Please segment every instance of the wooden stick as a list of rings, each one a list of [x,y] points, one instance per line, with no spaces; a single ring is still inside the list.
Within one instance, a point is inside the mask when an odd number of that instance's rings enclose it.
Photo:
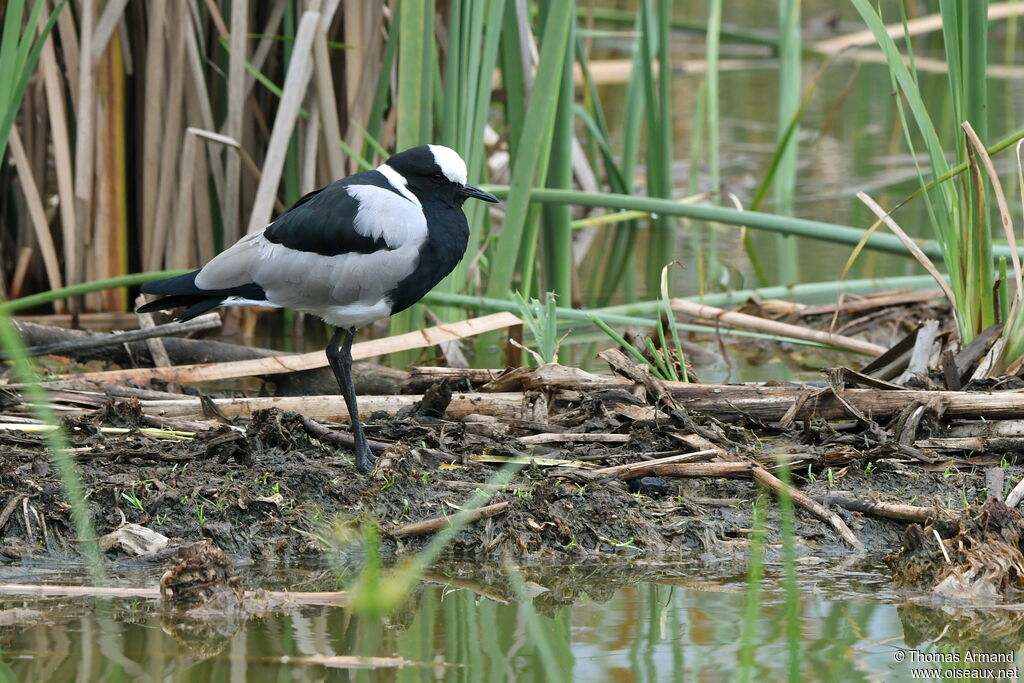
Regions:
[[[334,430],[317,422],[305,415],[301,415],[300,418],[308,434],[314,438],[350,448],[354,446],[355,440],[351,433]],[[385,442],[367,439],[366,443],[372,451],[383,452],[395,445],[391,442]]]
[[[484,384],[493,380],[504,372],[503,370],[464,368],[451,368],[443,366],[429,367],[418,366],[411,369],[408,379],[403,386],[403,390],[412,393],[421,393],[434,383],[441,380],[448,380],[451,385],[456,387],[477,386]]]
[[[255,71],[261,71],[270,51],[274,47],[276,42],[275,38],[287,7],[287,3],[272,3],[266,23],[260,33],[263,37],[260,40],[249,61]],[[256,77],[246,71],[243,94],[242,98],[243,102],[247,100],[252,88],[256,82]]]
[[[876,38],[871,30],[867,29],[814,42],[813,49],[829,54],[835,54],[854,47],[876,46]],[[886,25],[886,33],[895,40],[901,40],[905,35],[914,36],[942,29],[942,17],[938,13],[912,18],[906,22],[896,22]],[[1024,8],[1015,1],[989,4],[988,11],[988,21],[990,22],[1024,13]]]
[[[864,545],[853,533],[839,516],[808,496],[782,481],[760,466],[753,466],[752,471],[754,478],[777,494],[786,493],[796,505],[804,509],[813,516],[831,525],[843,541],[855,549],[864,550]]]
[[[121,39],[125,34],[112,42],[97,64],[96,142],[94,202],[95,208],[91,233],[86,236],[87,250],[86,279],[103,279],[125,274],[125,241],[129,232],[127,210],[128,180],[124,165],[127,155],[125,91],[126,73],[132,71]],[[125,291],[119,287],[85,294],[84,299],[87,308],[106,310],[123,310],[128,302]],[[90,44],[82,43],[82,62],[91,60]]]
[[[194,186],[196,165],[195,161],[197,142],[192,127],[187,127],[184,134],[177,184],[177,195],[173,204],[173,227],[167,243],[167,250],[164,255],[166,268],[175,269],[185,269],[195,262],[196,257],[191,251],[196,242],[192,232],[194,212],[192,199],[195,192]],[[192,37],[192,31],[188,30],[188,35]],[[206,182],[205,178],[199,182]]]
[[[957,301],[950,287],[929,257],[925,254],[913,239],[909,237],[893,219],[890,214],[874,201],[870,196],[863,192],[858,192],[857,197],[895,234],[914,257],[936,281],[946,297],[950,302]],[[956,309],[951,312],[956,318]]]
[[[717,322],[733,328],[749,330],[815,342],[872,356],[879,356],[887,350],[885,347],[844,336],[816,330],[810,330],[804,327],[768,320],[755,316],[725,310],[676,298],[671,300],[671,306],[674,311]]]
[[[140,422],[147,426],[160,429],[167,429],[177,431],[189,431],[199,433],[220,427],[222,423],[216,422],[201,422],[185,420],[179,420],[147,415],[140,416]]]
[[[675,477],[686,478],[717,477],[726,478],[742,478],[750,476],[753,465],[747,462],[712,462],[710,463],[643,463],[646,467],[639,466],[628,472],[617,476],[618,479],[626,480],[649,476]]]
[[[21,140],[17,126],[11,126],[8,142],[11,154],[13,158],[36,238],[40,248],[49,285],[53,290],[62,287],[62,280],[59,261],[50,231],[45,211],[35,178],[32,172],[31,165]]]
[[[77,316],[81,330],[88,330],[131,329],[138,326],[137,314],[124,312],[85,312]],[[70,314],[63,313],[57,314],[22,315],[13,316],[14,320],[21,322],[28,322],[46,326],[69,327],[74,323]]]
[[[176,163],[181,143],[181,138],[184,96],[184,78],[187,67],[185,63],[186,32],[191,30],[187,7],[188,3],[175,3],[171,2],[165,17],[166,29],[170,38],[170,56],[165,58],[165,67],[170,74],[162,110],[156,113],[154,123],[158,128],[153,134],[157,135],[160,147],[158,159],[152,162],[158,167],[152,222],[146,225],[150,229],[142,232],[153,233],[143,262],[145,270],[159,270],[164,262],[164,252],[168,239],[171,200],[178,177]]]
[[[593,471],[594,474],[603,475],[614,475],[620,479],[627,479],[642,476],[647,476],[650,467],[670,463],[683,463],[694,462],[710,458],[721,454],[722,450],[716,448],[666,457],[658,459],[601,468]],[[643,473],[633,474],[638,471]]]
[[[906,369],[895,383],[901,385],[905,384],[912,379],[918,376],[923,376],[927,374],[932,349],[939,331],[939,320],[931,319],[926,321],[919,327],[913,350]]]
[[[56,32],[59,36],[64,58],[63,62],[67,76],[65,80],[69,92],[72,111],[77,111],[78,105],[78,80],[72,76],[79,72],[80,52],[78,23],[76,21],[76,14],[81,19],[81,14],[74,11],[74,6],[65,8],[58,14]],[[55,4],[51,1],[44,5],[44,10],[53,8]],[[39,28],[42,32],[44,22],[40,22]]]
[[[344,161],[338,141],[342,139],[328,49],[327,34],[331,17],[325,15],[319,21],[313,43],[313,54],[316,94],[322,119],[327,161],[333,178],[340,178],[346,175]]]
[[[106,50],[109,42],[120,21],[128,0],[110,0],[106,4],[93,33],[90,55],[95,67]],[[87,54],[84,48],[90,46],[83,46],[83,54]]]
[[[848,411],[831,392],[819,393],[808,398],[802,394],[819,388],[798,384],[782,386],[744,385],[703,385],[665,382],[676,401],[691,411],[713,413],[718,419],[731,420],[746,417],[768,421],[778,421],[798,399],[805,398],[793,419],[801,420],[813,418],[838,419],[848,415]],[[996,392],[960,392],[915,390],[893,391],[880,391],[872,389],[844,389],[841,393],[846,402],[877,420],[891,415],[912,402],[926,404],[933,399],[947,417],[983,417],[987,419],[1024,418],[1024,393],[1012,391]]]
[[[873,309],[911,303],[920,303],[935,300],[942,296],[941,290],[934,289],[893,293],[879,296],[873,296],[844,301],[840,304],[835,303],[803,308],[795,314],[801,318],[810,316],[828,314],[838,312],[846,315],[864,312]]]
[[[278,109],[264,161],[261,177],[246,234],[264,228],[269,222],[275,197],[283,170],[286,154],[308,85],[312,69],[312,55],[311,50],[320,15],[316,12],[305,11],[302,15],[297,31]]]
[[[7,289],[6,296],[10,299],[17,299],[20,295],[34,251],[31,247],[22,247],[19,251],[13,275],[7,285]]]
[[[1018,452],[1024,449],[1024,436],[995,436],[989,437],[975,436],[973,437],[938,437],[915,440],[912,445],[916,448],[925,448],[948,451],[1011,451]]]
[[[219,37],[225,39],[229,37],[229,32],[219,8],[214,0],[205,0],[204,4],[209,12],[209,17],[213,23]]]
[[[142,124],[143,132],[141,170],[142,179],[141,198],[141,225],[154,226],[160,167],[161,121],[164,114],[165,98],[162,92],[148,92],[144,99]],[[165,62],[166,42],[164,35],[167,11],[167,0],[151,0],[147,7],[147,33],[145,63],[145,82],[154,83],[162,81]],[[153,237],[150,230],[143,230],[141,236],[141,253],[145,259],[150,252]]]
[[[6,525],[10,517],[21,502],[23,500],[28,496],[15,494],[9,500],[0,513],[0,533]]]
[[[24,595],[40,597],[117,597],[161,600],[160,588],[139,588],[104,586],[45,585],[31,584],[0,584],[0,595]],[[307,592],[265,591],[245,591],[244,599],[273,608],[286,606],[291,604],[306,605],[347,605],[349,593],[343,591],[327,592]]]
[[[776,422],[791,409],[795,402],[803,401],[793,417],[799,421],[812,418],[833,419],[848,416],[847,408],[829,392],[822,393],[819,387],[797,384],[769,386],[759,384],[725,385],[663,382],[674,399],[689,410],[712,413],[724,420],[751,418]],[[844,400],[862,412],[879,419],[889,416],[912,402],[926,404],[933,399],[947,417],[983,417],[988,420],[1024,418],[1024,393],[1013,391],[989,392],[963,392],[915,390],[881,391],[870,389],[842,389]],[[270,369],[259,363],[253,368],[252,362],[181,366],[177,369],[209,368],[209,372],[189,373],[190,381],[289,371],[325,365],[323,352],[310,354],[262,359],[275,365]],[[591,391],[630,388],[634,383],[621,378],[573,373],[543,373],[541,367],[536,375],[515,384],[532,389],[566,389]],[[173,367],[70,375],[66,378],[116,383],[123,383],[155,376],[177,380]],[[444,337],[443,331],[456,327],[451,325],[375,342],[365,342],[353,346],[354,354],[360,357],[393,351],[396,340],[408,337],[420,337],[420,345],[424,345],[421,335],[427,335],[433,341]],[[463,400],[487,402],[489,393],[462,393]],[[502,392],[509,400],[525,398],[521,392]],[[296,367],[282,365],[290,360],[300,359]],[[247,372],[235,371],[242,363],[246,364]],[[476,319],[470,322],[476,327],[485,319]],[[300,360],[314,356],[312,362]],[[807,398],[808,391],[817,393]]]
[[[348,422],[349,418],[344,402],[336,395],[317,396],[232,398],[211,399],[213,405],[227,417],[248,417],[258,410],[273,408],[283,411],[295,410],[313,418]],[[529,401],[525,395],[516,392],[501,394],[454,394],[445,412],[456,420],[471,414],[493,415],[501,419],[525,419]],[[176,400],[141,400],[142,413],[164,417],[187,419],[204,419],[203,402],[197,398]],[[367,396],[359,396],[359,406],[363,414],[368,415],[379,412],[393,416],[422,400],[422,395]],[[69,410],[69,415],[81,410]]]
[[[1006,506],[1014,510],[1024,497],[1024,477],[1015,486],[1007,496],[1005,502]]]
[[[821,500],[822,505],[837,505],[848,510],[899,521],[919,523],[923,525],[936,521],[951,521],[954,517],[951,512],[938,506],[926,507],[829,495]]]
[[[434,518],[405,525],[392,531],[390,535],[401,538],[415,537],[434,533],[450,525],[455,515]],[[508,500],[479,508],[468,512],[463,511],[458,514],[465,514],[466,523],[475,522],[495,515],[505,510],[509,505]]]
[[[753,419],[770,422],[779,420],[799,401],[793,420],[849,418],[849,410],[830,391],[822,392],[821,388],[800,384],[769,386],[757,384],[737,385],[707,385],[663,382],[670,394],[680,405],[693,412],[710,413],[723,420]],[[845,389],[841,392],[845,403],[877,420],[890,416],[912,402],[927,404],[931,401],[946,417],[997,419],[1024,418],[1024,392],[961,392],[916,390],[884,391],[869,389]],[[455,395],[455,409],[449,408],[449,414],[491,413],[526,420],[523,405],[529,402],[525,393],[519,392],[502,392],[486,393],[462,392]],[[65,375],[64,378],[115,384],[149,376],[166,377],[177,382],[178,377],[149,369]],[[593,383],[571,383],[572,391],[630,387],[633,383],[618,378],[598,377]],[[219,399],[220,401],[245,403],[253,407],[271,407],[274,401],[295,401],[289,409],[303,410],[302,398]],[[418,396],[365,396],[359,400],[379,400],[380,409],[385,409],[389,400],[396,406],[406,401],[418,400]],[[177,415],[193,414],[198,403],[166,403],[167,409]],[[319,401],[337,401],[337,397],[314,397],[307,397],[311,409]],[[244,374],[210,372],[211,378],[240,376]],[[244,361],[222,364],[229,366],[254,363]],[[190,374],[190,382],[208,378]],[[325,417],[336,413],[322,410],[317,416]],[[180,366],[218,368],[218,363],[199,366]],[[255,372],[271,375],[262,365]],[[364,348],[379,342],[367,342],[357,345]],[[288,356],[262,360],[286,361]],[[163,408],[154,402],[150,409],[157,411]],[[577,395],[573,393],[563,397],[569,399]],[[247,414],[246,407],[237,414]]]
[[[147,339],[146,343],[152,357],[155,365],[160,366],[166,366],[171,365],[171,361],[166,349],[162,342],[158,339]],[[138,313],[138,320],[140,329],[152,329],[157,326],[151,313]],[[136,309],[140,307],[146,303],[146,296],[140,293],[136,298],[134,303]]]
[[[175,322],[105,335],[95,335],[73,340],[29,347],[27,353],[33,356],[66,354],[84,350],[151,339],[162,336],[184,334],[221,326],[220,316],[216,313],[209,313],[181,323]],[[6,355],[0,351],[0,359]]]
[[[187,31],[186,38],[187,54],[192,80],[192,87],[189,92],[198,107],[200,121],[203,129],[213,132],[216,130],[214,116],[203,70],[204,57],[198,44],[194,31]],[[223,169],[220,163],[220,151],[205,145],[203,150],[208,155],[210,175],[213,179],[213,184],[218,194],[223,194],[225,185]],[[197,18],[190,13],[193,22]],[[196,32],[202,29],[196,26]],[[190,127],[194,131],[197,127]]]
[[[66,262],[70,264],[66,281],[69,286],[82,282],[84,267],[84,245],[88,244],[92,223],[95,147],[96,82],[94,65],[90,55],[96,12],[96,0],[83,0],[79,14],[80,32],[80,45],[75,137],[75,197],[76,225],[78,232],[70,243],[65,241],[64,245]],[[81,309],[74,299],[70,304],[73,311]],[[70,9],[62,14],[70,15]]]
[[[950,424],[944,434],[948,437],[967,437],[971,436],[984,437],[1002,436],[1007,437],[1024,437],[1024,420],[1004,420],[1000,421],[967,421]]]
[[[519,437],[520,442],[526,444],[559,443],[575,442],[580,443],[626,443],[631,439],[631,435],[612,433],[541,433],[532,435]]]
[[[60,378],[76,378],[111,383],[144,382],[157,378],[176,383],[193,382],[240,377],[286,373],[328,366],[323,350],[305,354],[285,355],[246,361],[109,371],[60,376]],[[444,341],[463,338],[519,324],[519,319],[511,313],[503,312],[449,324],[441,325],[383,339],[357,343],[352,346],[352,359],[359,360],[401,351],[436,345]]]
[[[231,18],[230,49],[228,69],[228,84],[227,107],[223,130],[224,135],[239,141],[242,137],[244,115],[245,69],[249,0],[234,0],[231,4]],[[239,197],[241,162],[239,155],[230,151],[226,155],[225,192],[222,198],[222,214],[224,218],[224,244],[232,244],[240,238],[239,206]]]
[[[70,140],[63,88],[64,79],[58,69],[53,43],[54,39],[52,32],[44,44],[40,57],[40,63],[43,75],[51,137],[53,163],[56,176],[62,235],[64,246],[76,239],[74,185]],[[64,280],[68,281],[72,258],[68,258],[65,262]],[[54,309],[59,312],[63,311],[65,304],[54,302]],[[63,13],[68,13],[72,10],[66,7]],[[40,31],[44,27],[40,21]],[[65,49],[65,59],[69,55]],[[66,63],[70,72],[70,63]]]

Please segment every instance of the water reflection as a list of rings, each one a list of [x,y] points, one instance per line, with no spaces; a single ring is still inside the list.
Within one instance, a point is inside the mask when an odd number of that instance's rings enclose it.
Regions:
[[[618,580],[572,584],[532,575],[535,596],[529,604],[505,599],[507,582],[491,586],[488,578],[456,585],[423,584],[403,611],[388,619],[365,619],[341,607],[302,607],[259,614],[227,628],[225,622],[186,622],[165,613],[156,601],[120,600],[99,603],[74,599],[3,599],[0,603],[0,680],[324,681],[329,680],[446,681],[547,681],[552,666],[564,680],[593,681],[727,680],[736,677],[742,636],[745,592],[741,576],[694,580],[692,570],[667,566],[659,575],[649,570],[634,584],[619,569]],[[920,661],[898,661],[897,652],[945,653],[959,661],[953,668],[992,666],[964,663],[968,652],[1012,652],[1016,671],[1024,619],[1018,610],[959,610],[903,600],[887,590],[877,567],[866,572],[840,567],[801,572],[799,597],[800,641],[793,648],[786,638],[784,592],[769,567],[756,626],[756,648],[752,675],[766,680],[888,680],[909,678],[911,667],[931,666]],[[558,573],[587,574],[579,568],[564,568]]]

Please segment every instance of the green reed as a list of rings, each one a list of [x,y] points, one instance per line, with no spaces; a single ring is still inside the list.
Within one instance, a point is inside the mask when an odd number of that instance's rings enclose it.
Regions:
[[[981,140],[988,138],[987,61],[988,31],[987,0],[966,6],[953,0],[940,0],[943,42],[948,68],[948,85],[955,129],[940,131],[926,106],[909,36],[904,36],[904,50],[900,52],[895,42],[885,31],[883,20],[872,4],[863,0],[853,0],[854,5],[872,32],[885,57],[894,84],[901,96],[896,103],[907,147],[913,152],[921,147],[929,160],[925,168],[918,167],[919,195],[924,202],[930,225],[949,273],[956,319],[961,343],[967,344],[980,332],[999,320],[999,307],[993,292],[999,287],[996,278],[996,257],[1005,255],[991,240],[991,218],[995,178],[987,178],[977,167],[955,180],[946,152],[952,146],[956,151],[959,168],[969,168],[971,142],[963,142],[962,122],[969,122]],[[1024,323],[1020,315],[1013,314],[1004,330],[1004,336],[1011,340],[1020,338]],[[901,18],[906,22],[905,7],[900,3]],[[1003,365],[1017,358],[1004,355]]]

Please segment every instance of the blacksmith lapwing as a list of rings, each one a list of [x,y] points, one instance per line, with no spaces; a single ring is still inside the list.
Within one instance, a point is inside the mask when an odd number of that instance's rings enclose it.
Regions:
[[[143,312],[186,306],[179,320],[187,320],[219,306],[246,305],[286,307],[318,316],[337,328],[325,351],[342,393],[352,422],[357,469],[368,473],[373,461],[359,418],[351,371],[351,347],[356,329],[410,307],[454,269],[466,250],[470,230],[461,206],[468,197],[496,203],[494,195],[467,184],[466,162],[452,149],[437,145],[421,145],[394,155],[376,169],[355,174],[306,195],[264,229],[249,234],[196,271],[176,277],[153,281],[141,287],[143,292],[165,296],[137,309]]]

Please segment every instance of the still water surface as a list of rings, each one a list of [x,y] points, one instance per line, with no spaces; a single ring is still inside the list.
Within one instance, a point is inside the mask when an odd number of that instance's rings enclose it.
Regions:
[[[965,667],[1019,670],[1018,642],[1024,616],[997,610],[958,610],[931,606],[925,597],[896,594],[889,585],[884,567],[876,562],[833,562],[798,569],[799,639],[786,637],[785,600],[780,567],[768,565],[760,599],[750,667],[741,666],[747,584],[742,569],[729,575],[716,568],[674,565],[644,568],[643,580],[631,584],[626,566],[612,579],[607,568],[564,567],[527,584],[531,599],[505,601],[498,586],[466,578],[466,566],[439,573],[419,587],[406,609],[387,619],[360,618],[344,607],[300,607],[270,612],[239,621],[185,621],[165,614],[156,600],[0,599],[0,680],[43,681],[85,680],[250,681],[394,680],[399,681],[552,681],[541,642],[561,679],[580,681],[732,681],[746,674],[764,680],[817,680],[872,681],[912,680],[914,669],[938,668],[936,676],[963,678]],[[245,574],[252,585],[300,590],[333,588],[326,572],[271,567]],[[19,575],[21,581],[69,581],[68,573],[32,572]],[[992,654],[1012,660],[1002,664],[963,664],[964,660]],[[384,658],[373,667],[346,660],[347,656]],[[155,585],[156,574],[130,577],[133,582]],[[926,659],[958,659],[962,664],[934,664]],[[569,586],[564,580],[566,571],[579,578]]]

